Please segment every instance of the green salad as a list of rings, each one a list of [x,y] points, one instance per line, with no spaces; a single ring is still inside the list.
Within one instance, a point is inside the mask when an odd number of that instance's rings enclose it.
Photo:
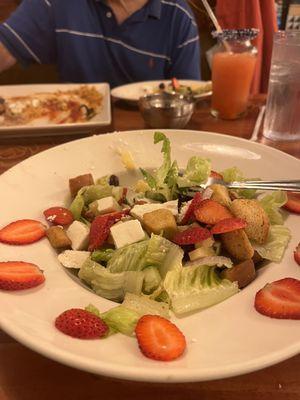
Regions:
[[[70,189],[73,200],[68,209],[72,217],[65,225],[56,221],[57,214],[48,215],[47,220],[54,223],[47,231],[48,240],[58,252],[58,259],[64,267],[70,269],[99,296],[120,303],[106,313],[101,314],[112,330],[130,334],[140,316],[148,313],[169,317],[171,313],[181,316],[207,308],[225,300],[255,280],[257,270],[267,261],[280,262],[291,236],[289,230],[284,224],[281,208],[287,201],[284,191],[263,193],[255,190],[228,190],[221,182],[242,181],[246,178],[236,166],[217,172],[213,170],[211,160],[194,155],[189,159],[184,167],[171,158],[171,141],[161,132],[154,132],[154,143],[162,153],[162,164],[155,170],[140,169],[140,177],[132,187],[123,186],[116,175],[101,177],[95,180],[91,173],[70,179]],[[221,181],[195,193],[190,189],[206,182],[210,176],[218,177]],[[91,305],[87,308],[96,314],[100,313]]]

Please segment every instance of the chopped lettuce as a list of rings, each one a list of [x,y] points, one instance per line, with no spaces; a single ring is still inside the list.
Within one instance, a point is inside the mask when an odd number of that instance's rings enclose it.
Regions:
[[[209,307],[222,301],[238,292],[238,286],[236,282],[231,282],[225,279],[221,279],[216,272],[216,267],[194,265],[192,266],[185,267],[178,271],[169,271],[164,281],[164,287],[169,296],[171,303],[171,309],[178,315],[184,314]]]
[[[252,242],[253,247],[259,254],[263,258],[272,261],[277,262],[281,262],[285,250],[291,238],[291,234],[288,228],[281,225],[271,225],[269,231],[268,238],[266,243],[261,245]]]
[[[83,211],[84,207],[92,202],[101,198],[107,197],[112,195],[112,186],[93,185],[89,186],[86,186],[80,189],[70,205],[69,209],[72,213],[75,220],[80,220],[82,211]]]
[[[231,167],[221,172],[222,177],[223,175],[223,180],[228,183],[236,181],[237,182],[241,182],[247,180],[244,176],[242,172],[236,167]],[[257,190],[253,189],[237,189],[235,190],[234,190],[240,197],[245,198],[251,199],[256,197]]]
[[[158,188],[163,186],[164,183],[171,167],[171,151],[170,140],[161,132],[155,132],[154,135],[154,144],[156,144],[160,142],[164,142],[163,143],[161,151],[163,154],[163,163],[158,169],[156,172],[156,185]]]
[[[206,182],[211,172],[211,161],[208,159],[202,158],[198,156],[192,156],[188,161],[187,166],[182,176],[179,176],[177,180],[178,187],[182,188],[187,187],[194,186]]]
[[[116,301],[122,301],[126,292],[141,294],[144,280],[144,273],[140,271],[126,271],[119,273],[112,273],[101,265],[89,259],[84,264],[79,271],[78,277],[89,284],[96,294],[105,298]]]
[[[145,269],[144,270],[144,278],[143,289],[143,293],[149,294],[151,293],[158,288],[161,282],[161,277],[159,272],[157,268],[153,267],[149,267]]]
[[[95,250],[91,255],[91,259],[96,262],[100,263],[102,262],[107,263],[111,258],[115,250],[110,248],[102,248],[104,249]]]
[[[158,269],[161,277],[164,277],[169,270],[180,269],[182,265],[183,252],[181,248],[168,240],[160,236],[152,234],[150,239],[123,247],[115,251],[108,263],[108,270],[113,273],[119,273],[123,271],[141,271],[148,267],[154,267]]]
[[[270,193],[259,199],[259,201],[262,207],[263,207],[269,218],[270,224],[275,225],[282,225],[283,223],[283,217],[280,208],[281,207],[287,202],[287,196],[285,192],[281,191],[275,191],[271,193]]]
[[[125,271],[141,271],[145,267],[144,262],[145,255],[148,247],[148,240],[147,240],[129,245],[122,247],[114,252],[108,263],[107,267],[110,272],[115,273],[119,273]]]
[[[165,303],[159,302],[152,300],[146,296],[138,296],[134,294],[130,293],[126,293],[122,306],[130,309],[135,311],[140,314],[140,316],[148,314],[155,315],[159,315],[166,318],[170,318],[169,313],[169,306]]]
[[[109,310],[101,314],[100,315],[101,319],[115,332],[119,332],[128,335],[132,335],[134,331],[136,325],[140,317],[141,317],[139,313],[122,305],[120,305]]]
[[[132,309],[126,307],[122,305],[113,308],[103,313],[100,313],[99,309],[92,304],[85,307],[85,310],[92,313],[103,320],[109,328],[109,335],[119,332],[128,335],[132,335],[134,331],[137,322],[141,315],[136,311]],[[139,296],[136,297],[139,298]]]
[[[87,205],[91,203],[96,200],[107,197],[112,195],[112,192],[113,186],[105,185],[92,185],[87,187],[86,187],[83,193],[83,196],[85,205]]]
[[[69,208],[69,209],[73,215],[74,219],[76,220],[80,220],[83,209],[85,204],[84,202],[83,193],[85,189],[86,188],[81,188],[73,200]]]

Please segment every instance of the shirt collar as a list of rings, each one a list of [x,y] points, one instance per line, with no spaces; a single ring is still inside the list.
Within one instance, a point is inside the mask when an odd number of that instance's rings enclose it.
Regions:
[[[159,19],[161,15],[161,0],[149,0],[148,4],[146,5],[147,9],[146,13],[148,17],[149,16]],[[96,2],[99,2],[104,4],[105,5],[106,5],[106,1],[104,0],[96,0]]]
[[[149,0],[148,7],[148,16],[151,16],[155,18],[159,19],[161,15],[161,0]]]

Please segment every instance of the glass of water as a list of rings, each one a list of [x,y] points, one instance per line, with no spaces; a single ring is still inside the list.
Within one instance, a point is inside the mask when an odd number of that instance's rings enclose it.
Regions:
[[[300,140],[300,31],[280,31],[275,34],[274,41],[267,102],[263,133],[266,138],[273,140]]]

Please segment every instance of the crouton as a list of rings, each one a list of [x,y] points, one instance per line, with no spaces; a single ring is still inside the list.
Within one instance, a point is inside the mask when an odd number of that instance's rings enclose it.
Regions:
[[[143,214],[143,225],[148,234],[154,233],[155,234],[159,234],[163,231],[163,236],[169,239],[173,237],[177,230],[177,226],[175,218],[171,211],[166,209],[158,209],[148,213]]]
[[[52,226],[46,230],[46,235],[50,243],[53,248],[58,249],[67,248],[71,246],[71,241],[62,227],[58,226]]]
[[[251,260],[246,260],[236,265],[231,268],[228,268],[222,271],[221,276],[222,278],[227,279],[233,282],[237,282],[240,289],[246,286],[254,280],[256,276],[256,272],[253,261]]]
[[[211,199],[229,208],[230,208],[231,202],[231,200],[228,189],[223,185],[217,184],[212,184],[214,185],[210,185],[209,187],[213,192]]]
[[[77,193],[82,187],[87,186],[94,185],[94,181],[93,176],[89,173],[87,174],[81,175],[74,178],[70,178],[69,180],[69,184],[70,192],[72,197],[75,197]]]
[[[243,228],[235,231],[224,233],[220,235],[221,241],[223,246],[229,254],[231,256],[238,260],[243,261],[247,260],[252,258],[254,254],[254,250],[250,242],[248,237]]]
[[[248,226],[244,229],[249,239],[261,244],[265,243],[267,239],[270,225],[268,216],[260,204],[257,200],[241,199],[237,199],[232,202],[231,206],[231,210],[236,217],[243,219],[247,222]]]

